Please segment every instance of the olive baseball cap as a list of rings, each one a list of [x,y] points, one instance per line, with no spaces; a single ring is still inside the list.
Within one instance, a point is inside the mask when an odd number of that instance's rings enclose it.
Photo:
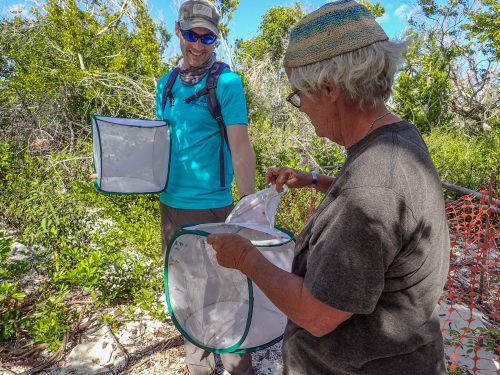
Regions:
[[[216,35],[219,35],[219,24],[220,16],[217,11],[217,10],[213,4],[206,0],[188,0],[181,4],[179,11],[178,21],[181,29],[186,30],[198,27],[202,27],[208,29]]]

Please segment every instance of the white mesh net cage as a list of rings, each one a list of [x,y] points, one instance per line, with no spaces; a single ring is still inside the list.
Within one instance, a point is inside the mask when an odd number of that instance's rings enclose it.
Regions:
[[[165,288],[168,309],[174,323],[184,337],[196,345],[212,352],[221,353],[235,352],[239,353],[254,351],[270,346],[281,339],[288,319],[267,297],[257,286],[240,271],[221,267],[216,260],[216,253],[206,241],[209,234],[220,233],[235,233],[250,240],[265,257],[276,266],[290,272],[294,251],[293,235],[283,230],[274,227],[274,217],[281,195],[272,187],[258,192],[243,199],[234,209],[225,223],[211,223],[186,226],[172,239],[165,256]]]
[[[94,163],[97,175],[95,185],[98,190],[109,193],[135,194],[144,193],[156,193],[164,190],[167,183],[169,163],[170,145],[170,140],[168,124],[164,121],[118,118],[99,116],[93,116],[92,122],[93,140]]]

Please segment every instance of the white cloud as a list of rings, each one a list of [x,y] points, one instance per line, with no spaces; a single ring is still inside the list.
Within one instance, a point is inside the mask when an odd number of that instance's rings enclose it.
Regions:
[[[23,2],[25,3],[17,3],[3,6],[0,11],[0,15],[4,17],[10,17],[18,15],[20,15],[24,18],[32,18],[32,16],[29,11],[29,6],[27,1]]]
[[[394,11],[394,15],[401,19],[401,20],[406,21],[411,13],[411,9],[408,5],[404,4],[403,4]]]
[[[403,37],[406,33],[409,26],[409,20],[420,10],[420,6],[413,6],[413,7],[406,4],[399,7],[394,11],[394,15],[404,22],[404,26],[401,32],[400,36]]]
[[[165,20],[164,12],[163,8],[159,10],[157,14],[157,20],[162,22],[166,23]]]
[[[24,5],[22,4],[14,4],[8,7],[7,8],[7,12],[12,13],[22,13],[24,10]]]

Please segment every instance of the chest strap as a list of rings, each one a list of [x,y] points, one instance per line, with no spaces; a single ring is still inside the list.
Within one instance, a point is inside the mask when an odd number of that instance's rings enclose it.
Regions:
[[[220,103],[216,94],[216,89],[218,80],[222,72],[228,65],[222,62],[215,62],[210,70],[209,70],[205,87],[203,88],[184,100],[187,104],[203,96],[206,96],[209,111],[218,124],[220,135],[219,162],[220,176],[220,186],[225,188],[225,174],[224,151],[224,142],[229,143],[226,129],[222,115]],[[172,88],[179,73],[180,70],[177,66],[171,73],[163,90],[162,103],[162,110],[164,113],[167,99],[170,101],[170,105],[173,105],[173,101]]]

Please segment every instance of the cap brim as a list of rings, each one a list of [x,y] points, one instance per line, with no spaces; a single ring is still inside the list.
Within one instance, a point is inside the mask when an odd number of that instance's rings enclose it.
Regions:
[[[192,20],[181,20],[179,21],[180,27],[184,30],[188,30],[199,27],[208,29],[209,30],[213,33],[218,36],[219,34],[219,30],[217,26],[216,28],[213,24],[206,20],[202,19],[196,19]]]

